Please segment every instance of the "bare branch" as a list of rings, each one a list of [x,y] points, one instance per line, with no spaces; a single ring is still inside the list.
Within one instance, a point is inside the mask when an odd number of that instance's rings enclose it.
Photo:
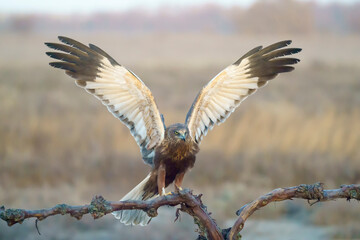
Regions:
[[[168,196],[159,197],[149,201],[119,201],[113,202],[105,200],[102,196],[95,196],[89,205],[75,206],[71,206],[64,204],[58,204],[52,208],[37,210],[13,209],[5,209],[5,206],[0,207],[0,218],[7,222],[8,226],[11,226],[17,223],[22,223],[25,219],[32,218],[37,218],[38,220],[42,220],[50,216],[61,214],[62,215],[68,214],[76,219],[80,220],[84,214],[90,213],[94,219],[100,218],[109,213],[120,210],[133,209],[140,209],[145,211],[151,217],[156,217],[158,208],[165,205],[172,206],[181,205],[180,210],[185,212],[194,217],[194,221],[199,227],[200,233],[201,235],[210,239],[223,239],[220,230],[214,221],[207,212],[206,207],[202,204],[201,195],[197,196],[192,194],[192,192],[188,188]]]
[[[308,200],[309,204],[312,205],[318,202],[333,200],[341,198],[345,198],[348,200],[353,199],[360,200],[360,184],[356,185],[342,185],[339,189],[327,190],[323,190],[323,183],[316,183],[311,185],[307,185],[303,184],[298,186],[286,188],[279,188],[272,191],[265,195],[261,196],[255,200],[245,205],[236,212],[239,217],[229,232],[228,239],[234,240],[238,238],[238,234],[243,228],[246,220],[256,211],[272,202],[282,201],[286,200],[290,200],[296,198],[304,199]],[[310,204],[310,200],[314,200],[316,201]]]
[[[180,207],[176,212],[176,217],[179,217],[179,211],[186,212],[194,218],[194,222],[198,225],[200,235],[198,239],[207,239],[216,240],[229,239],[233,240],[239,238],[239,233],[243,228],[246,220],[257,210],[267,205],[272,202],[282,201],[296,198],[305,199],[312,205],[318,202],[333,200],[341,198],[360,200],[360,184],[356,185],[343,185],[338,189],[328,190],[324,190],[322,182],[310,185],[301,185],[293,187],[276,189],[266,194],[247,204],[236,212],[239,217],[232,227],[228,229],[220,229],[207,211],[207,207],[201,202],[201,194],[197,196],[192,194],[192,191],[187,189],[165,196],[160,197],[147,201],[115,201],[117,202],[106,201],[102,196],[95,196],[89,205],[75,206],[71,206],[64,204],[60,204],[48,209],[35,210],[13,209],[5,209],[5,206],[0,207],[0,218],[7,222],[10,227],[17,223],[21,223],[28,218],[37,218],[37,220],[42,220],[50,216],[61,214],[69,214],[77,219],[81,219],[83,215],[90,213],[96,219],[114,211],[132,209],[140,209],[146,212],[151,217],[156,217],[158,208],[165,205],[170,206],[180,205]],[[311,204],[310,200],[315,200]]]

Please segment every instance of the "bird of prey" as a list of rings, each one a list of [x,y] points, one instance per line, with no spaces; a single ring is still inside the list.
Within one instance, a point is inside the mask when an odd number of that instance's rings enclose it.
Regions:
[[[51,62],[50,65],[56,68],[64,69],[67,74],[74,78],[77,85],[100,100],[112,114],[127,126],[140,148],[143,161],[151,166],[151,171],[146,178],[120,200],[147,200],[165,194],[165,188],[174,181],[175,189],[181,189],[183,178],[186,171],[194,166],[195,156],[199,150],[199,145],[202,139],[213,126],[224,122],[239,105],[245,99],[280,73],[292,71],[299,59],[286,56],[300,52],[301,48],[289,48],[290,40],[278,42],[264,48],[260,46],[249,51],[238,60],[227,67],[212,79],[199,93],[195,99],[186,117],[185,123],[178,123],[165,127],[164,118],[160,113],[150,90],[137,75],[118,63],[109,55],[98,47],[92,44],[86,45],[67,37],[59,36],[59,40],[63,43],[44,43],[50,48],[58,51],[46,52],[47,55],[60,61]],[[121,210],[112,214],[124,224],[131,225],[147,225],[151,219],[143,210]]]

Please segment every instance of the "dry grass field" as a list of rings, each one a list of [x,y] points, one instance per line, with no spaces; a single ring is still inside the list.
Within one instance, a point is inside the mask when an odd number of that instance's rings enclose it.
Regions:
[[[360,183],[360,36],[310,35],[258,36],[160,33],[154,34],[103,33],[63,33],[83,42],[96,44],[111,54],[116,60],[136,73],[151,89],[167,124],[184,121],[187,112],[198,91],[216,74],[251,48],[290,38],[294,47],[302,47],[303,51],[298,56],[301,60],[292,73],[281,75],[268,85],[246,100],[227,122],[216,128],[203,140],[194,169],[185,177],[184,186],[192,188],[198,193],[204,193],[204,201],[223,227],[235,216],[235,211],[245,203],[275,188],[322,181],[329,188],[337,187],[341,184]],[[0,34],[0,205],[18,208],[38,208],[49,207],[58,203],[81,204],[89,202],[93,195],[100,194],[110,200],[117,200],[143,179],[149,169],[142,163],[137,145],[126,128],[116,119],[94,98],[75,86],[74,82],[61,71],[49,67],[44,41],[57,41],[55,34],[19,34]],[[173,223],[175,209],[165,209],[150,226],[143,228],[122,226],[109,216],[95,222],[88,218],[80,222],[64,217],[54,217],[38,224],[42,235],[38,236],[31,220],[22,225],[9,228],[1,221],[0,225],[0,239],[118,239],[120,234],[125,239],[141,239],[145,236],[155,239],[181,239],[196,238],[190,217],[183,216],[181,223]],[[295,201],[291,203],[278,203],[258,212],[253,219],[288,219],[298,224],[309,224],[321,230],[321,234],[311,236],[311,230],[307,239],[360,239],[360,203],[339,201],[308,207],[305,201]],[[248,240],[252,233],[244,231],[243,237]],[[289,239],[284,236],[277,235],[276,239]]]

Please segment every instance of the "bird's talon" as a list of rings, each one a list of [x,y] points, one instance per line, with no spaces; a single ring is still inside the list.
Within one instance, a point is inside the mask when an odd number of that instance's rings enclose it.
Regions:
[[[166,193],[165,190],[165,188],[162,188],[162,194],[160,195],[164,196],[171,195],[174,193],[170,192]]]
[[[179,192],[183,190],[182,187],[175,186],[176,193],[177,192]]]

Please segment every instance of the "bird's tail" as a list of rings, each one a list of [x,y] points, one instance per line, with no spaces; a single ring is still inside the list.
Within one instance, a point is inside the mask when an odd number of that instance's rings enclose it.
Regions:
[[[119,219],[121,223],[123,223],[126,225],[140,225],[144,226],[148,224],[149,223],[151,219],[147,214],[147,213],[141,210],[121,210],[112,213],[116,219]],[[153,198],[157,197],[156,196],[148,197],[143,197],[146,196],[144,188],[147,182],[149,181],[151,174],[150,174],[134,188],[121,199],[120,201],[131,200],[145,200]]]

